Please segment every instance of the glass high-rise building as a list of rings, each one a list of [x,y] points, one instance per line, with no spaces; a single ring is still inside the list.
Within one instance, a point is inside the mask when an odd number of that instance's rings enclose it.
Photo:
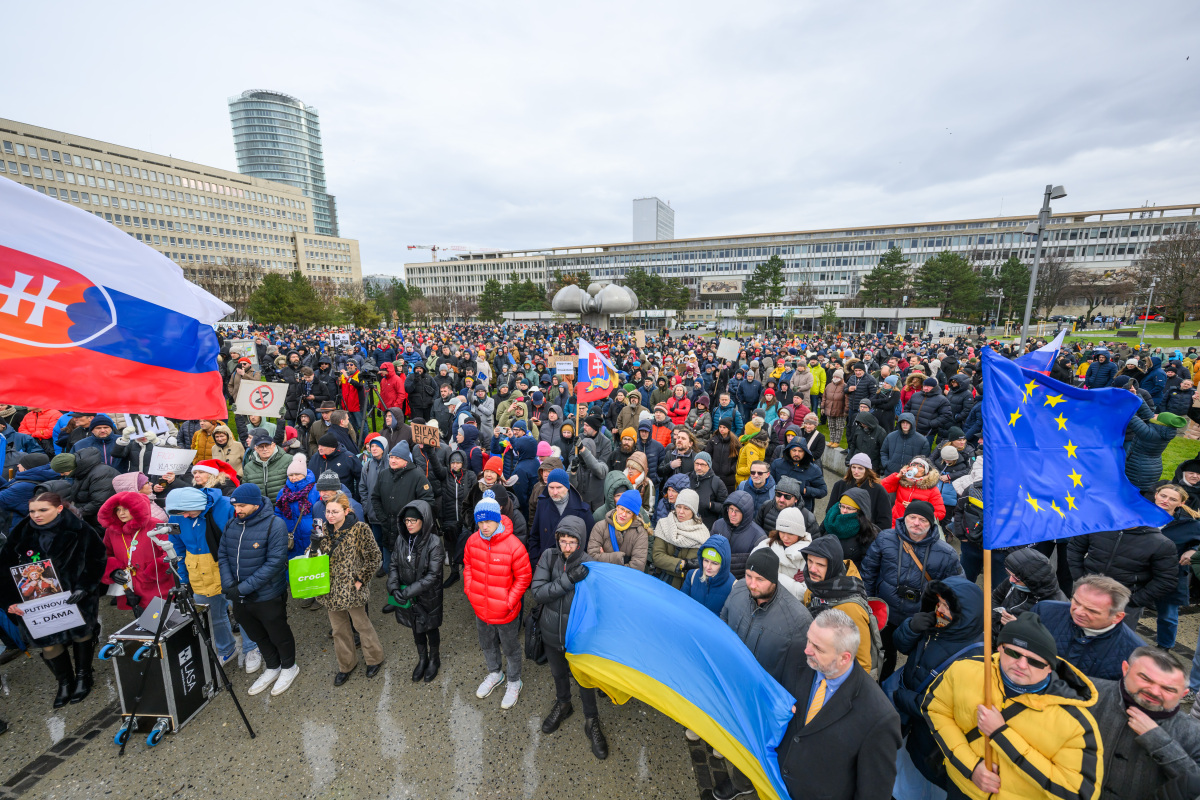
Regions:
[[[260,90],[249,90],[228,100],[239,173],[294,186],[312,200],[313,232],[328,236],[339,236],[334,196],[327,194],[318,110],[295,98],[279,92]]]

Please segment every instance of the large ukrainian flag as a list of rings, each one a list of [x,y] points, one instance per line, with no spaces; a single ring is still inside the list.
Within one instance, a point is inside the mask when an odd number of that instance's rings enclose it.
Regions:
[[[601,689],[619,705],[634,696],[700,735],[748,777],[763,800],[785,800],[789,797],[779,771],[775,750],[791,717],[795,699],[759,665],[750,651],[719,617],[671,585],[624,566],[588,561],[589,576],[577,584],[566,635],[567,658],[581,686]]]

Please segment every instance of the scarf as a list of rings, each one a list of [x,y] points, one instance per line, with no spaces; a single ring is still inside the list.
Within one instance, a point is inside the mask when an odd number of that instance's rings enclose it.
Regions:
[[[702,522],[695,517],[686,521],[680,521],[674,513],[669,513],[659,521],[655,534],[678,549],[697,549],[711,536],[709,532]]]
[[[1000,673],[1006,694],[1011,696],[1029,693],[1034,694],[1039,694],[1045,691],[1048,687],[1054,675],[1053,671],[1044,679],[1037,684],[1024,686],[1013,683],[1005,673],[1001,669]]]
[[[810,611],[838,605],[849,601],[856,597],[866,598],[866,590],[862,580],[856,577],[843,574],[820,581],[807,581],[805,585],[812,595],[809,605]]]
[[[308,496],[312,485],[301,485],[296,488],[290,488],[286,483],[276,501],[275,506],[276,511],[286,520],[292,521],[310,515],[312,510],[312,505]],[[293,514],[291,507],[292,502],[297,504],[297,513]]]
[[[857,536],[860,531],[859,514],[841,514],[836,504],[830,508],[825,520],[825,530],[832,533],[840,540],[846,540]]]

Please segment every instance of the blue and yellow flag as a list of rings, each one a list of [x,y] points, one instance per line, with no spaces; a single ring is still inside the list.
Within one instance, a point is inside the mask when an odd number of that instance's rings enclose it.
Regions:
[[[635,697],[696,732],[747,776],[763,800],[786,800],[789,796],[781,777],[775,751],[793,714],[794,698],[765,671],[738,637],[720,618],[682,592],[643,573],[618,565],[589,561],[589,575],[576,585],[566,633],[567,659],[580,686],[602,689],[617,704]]]
[[[986,450],[984,465],[984,548],[994,549],[1139,526],[1165,526],[1170,516],[1143,497],[1125,475],[1124,433],[1127,423],[1143,402],[1137,395],[1118,389],[1089,390],[1070,386],[1012,362],[986,347],[982,355],[984,373],[983,434]]]

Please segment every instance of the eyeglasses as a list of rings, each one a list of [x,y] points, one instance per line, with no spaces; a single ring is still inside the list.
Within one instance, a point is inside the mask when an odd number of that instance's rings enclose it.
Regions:
[[[795,496],[784,492],[776,492],[775,497],[778,498],[791,499],[795,499]]]
[[[843,513],[849,514],[856,513],[858,509],[856,507],[843,504],[839,504],[839,510]]]
[[[1015,660],[1025,659],[1029,666],[1035,669],[1049,669],[1050,665],[1046,662],[1016,650],[1003,644],[1000,648],[1006,655]]]
[[[764,471],[760,470],[759,471],[751,470],[750,475],[761,476],[769,474],[768,471]]]

